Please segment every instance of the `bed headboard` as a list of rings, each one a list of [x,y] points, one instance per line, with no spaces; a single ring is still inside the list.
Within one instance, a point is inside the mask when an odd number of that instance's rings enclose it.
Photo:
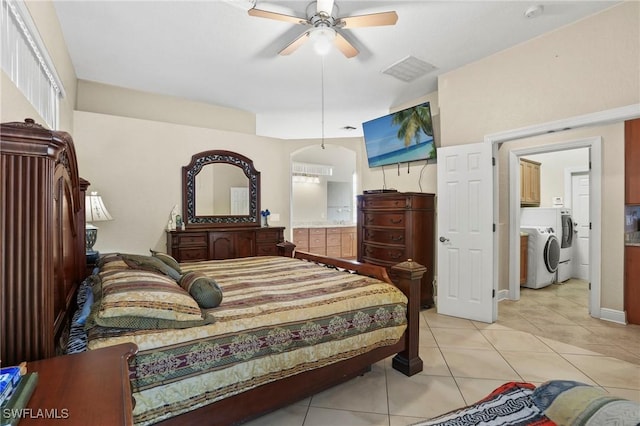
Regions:
[[[0,291],[0,363],[4,366],[54,356],[62,352],[78,285],[86,275],[84,196],[89,183],[79,178],[75,151],[72,139],[68,133],[48,130],[28,119],[22,122],[0,124],[0,220],[1,236],[0,275],[2,279]]]

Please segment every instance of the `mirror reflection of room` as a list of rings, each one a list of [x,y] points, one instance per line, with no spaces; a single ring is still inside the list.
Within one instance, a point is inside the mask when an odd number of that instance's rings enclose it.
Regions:
[[[196,209],[196,216],[242,215],[249,215],[249,196],[248,179],[243,170],[235,165],[220,163],[213,163],[204,166],[196,176],[196,191],[197,197],[195,205]]]
[[[292,187],[292,220],[293,240],[297,250],[341,258],[356,258],[356,221],[355,216],[356,156],[355,152],[339,146],[326,145],[324,149],[320,146],[309,146],[292,155],[291,171]]]

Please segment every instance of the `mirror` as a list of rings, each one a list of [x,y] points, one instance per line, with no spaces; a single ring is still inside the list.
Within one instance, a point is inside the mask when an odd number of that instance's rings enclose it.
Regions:
[[[218,163],[204,165],[195,177],[196,194],[195,205],[196,216],[216,216],[249,215],[249,181],[243,170],[234,165]]]
[[[186,228],[220,226],[260,226],[259,214],[260,208],[259,192],[260,188],[260,173],[254,168],[252,160],[242,155],[230,151],[212,150],[199,153],[193,156],[189,165],[183,167],[183,215]]]

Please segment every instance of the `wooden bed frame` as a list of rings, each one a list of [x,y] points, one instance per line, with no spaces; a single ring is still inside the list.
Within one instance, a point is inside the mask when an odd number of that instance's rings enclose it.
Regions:
[[[85,277],[86,257],[84,243],[84,193],[88,185],[86,181],[81,185],[75,161],[75,150],[70,136],[63,132],[50,131],[31,122],[2,124],[2,148],[14,147],[13,152],[3,152],[3,191],[13,183],[24,185],[34,179],[24,175],[26,169],[29,176],[56,175],[57,166],[66,172],[60,181],[71,184],[57,184],[46,178],[43,183],[49,190],[34,186],[33,192],[46,195],[47,199],[38,201],[51,208],[26,210],[14,206],[22,201],[22,195],[15,200],[2,199],[3,261],[3,306],[10,302],[19,304],[19,309],[5,309],[4,324],[13,327],[10,334],[2,336],[3,364],[8,358],[13,361],[32,360],[54,356],[62,330],[67,329],[78,283]],[[283,407],[367,372],[372,364],[393,355],[392,367],[408,376],[422,371],[422,361],[418,355],[418,345],[421,277],[427,269],[409,259],[390,269],[392,281],[384,268],[368,264],[321,256],[297,251],[294,257],[338,269],[375,277],[387,282],[392,282],[408,296],[408,326],[402,338],[395,345],[379,348],[350,359],[264,385],[164,421],[159,424],[174,425],[210,424],[225,425],[238,424]],[[31,248],[36,243],[45,246],[40,249],[53,259],[56,264],[47,257],[30,260],[29,254],[23,251],[16,251],[14,256],[5,260],[5,254],[21,245],[19,237],[8,239],[5,232],[19,226],[21,236],[30,235],[33,230],[25,229],[24,219],[16,215],[17,210],[32,218],[26,222],[40,229],[45,222],[54,238],[43,237],[26,245]],[[32,161],[27,169],[6,167],[17,162],[4,154],[25,158],[45,158],[45,161]],[[291,255],[293,244],[285,242],[280,249],[282,255]],[[45,346],[40,352],[21,352],[19,348],[27,348]],[[47,315],[43,318],[38,306],[46,306]],[[16,275],[14,263],[25,270]],[[52,275],[45,281],[38,278],[47,273]],[[56,146],[55,155],[50,155],[50,146]],[[22,180],[11,177],[9,173],[22,176]],[[55,211],[61,212],[64,219],[60,221]],[[34,323],[38,325],[38,330],[29,329]],[[55,317],[52,311],[54,306],[59,310]],[[44,336],[39,330],[49,330]],[[11,191],[19,195],[19,190]],[[15,293],[19,299],[12,298]]]
[[[322,256],[300,251],[296,251],[293,257],[336,269],[373,277],[396,285],[409,299],[407,315],[408,326],[403,336],[395,345],[379,348],[361,355],[317,369],[305,372],[251,389],[233,397],[227,398],[158,423],[162,425],[183,425],[204,424],[229,425],[240,424],[293,403],[368,372],[373,364],[393,355],[392,367],[409,377],[423,370],[423,363],[418,354],[420,303],[420,291],[421,279],[427,268],[410,260],[401,263],[391,268],[392,281],[385,268],[369,264]],[[284,243],[289,246],[283,251],[289,254],[293,244]]]

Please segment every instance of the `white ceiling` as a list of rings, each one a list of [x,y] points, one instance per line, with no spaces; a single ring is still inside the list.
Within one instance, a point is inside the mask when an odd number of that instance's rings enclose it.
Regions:
[[[322,72],[324,59],[324,136],[328,138],[361,136],[363,122],[388,113],[390,109],[416,100],[437,90],[438,75],[558,28],[614,5],[620,1],[367,1],[336,0],[340,17],[395,10],[399,16],[396,26],[357,28],[345,32],[361,54],[348,60],[335,48],[323,59],[315,54],[309,42],[289,56],[279,56],[277,52],[304,31],[304,26],[247,15],[252,0],[168,1],[75,1],[53,0],[78,78],[117,86],[179,97],[256,113],[257,134],[281,138],[318,138],[322,136]],[[409,54],[436,66],[435,70],[409,83],[398,80],[380,72]],[[257,8],[304,17],[308,1],[257,1]],[[536,4],[544,4],[544,14],[535,18],[525,18],[524,11]],[[343,130],[344,126],[354,126],[355,130]]]

